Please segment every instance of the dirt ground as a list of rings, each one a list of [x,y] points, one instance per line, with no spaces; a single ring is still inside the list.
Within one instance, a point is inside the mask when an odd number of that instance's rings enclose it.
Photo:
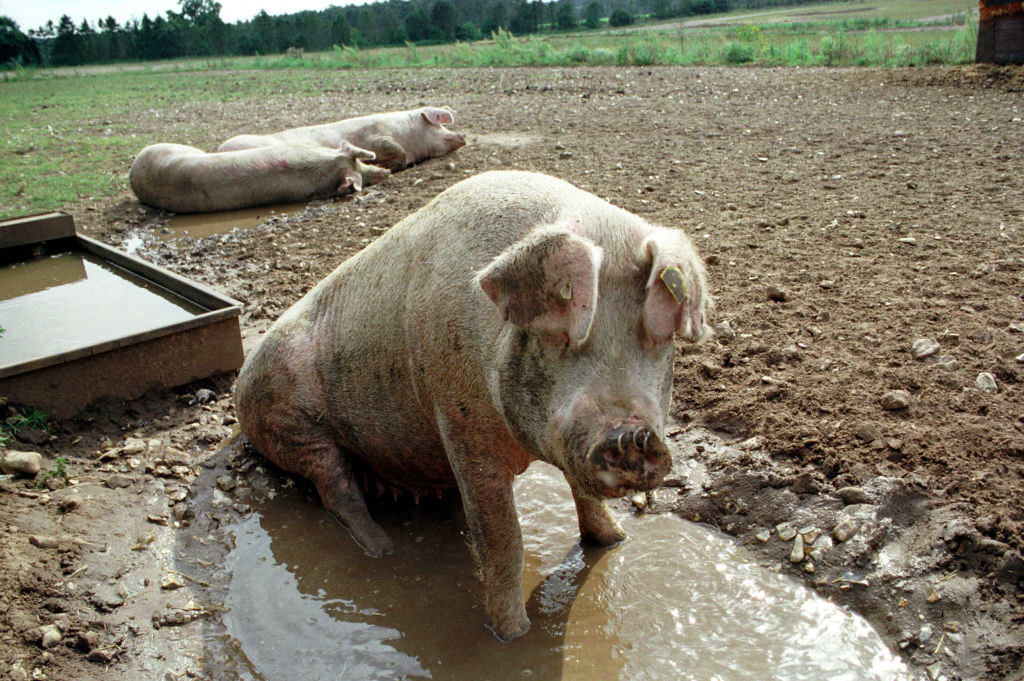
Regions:
[[[470,144],[451,156],[415,166],[354,197],[325,201],[247,231],[198,240],[161,241],[169,215],[139,205],[127,189],[115,198],[66,206],[84,232],[118,246],[141,235],[140,255],[244,302],[242,322],[247,349],[279,314],[347,257],[448,186],[484,169],[517,168],[554,174],[659,224],[686,229],[705,258],[716,304],[714,339],[677,353],[673,439],[707,471],[699,486],[682,480],[636,504],[644,512],[673,512],[719,527],[749,547],[766,564],[801,576],[822,593],[866,615],[920,679],[1024,679],[1024,538],[1024,392],[1024,69],[971,67],[911,70],[598,68],[379,72],[356,80],[346,73],[302,72],[323,84],[321,96],[141,109],[133,120],[112,122],[123,130],[209,148],[242,130],[266,131],[375,111],[433,104],[452,106]],[[13,447],[43,452],[46,470],[64,456],[69,479],[0,481],[0,679],[213,678],[191,657],[190,621],[217,615],[197,595],[203,584],[160,584],[170,576],[167,547],[185,522],[202,467],[224,464],[213,451],[234,425],[230,376],[149,394],[131,403],[105,402],[44,432],[25,431]],[[782,522],[806,535],[822,531],[809,557],[794,561]],[[199,119],[208,123],[200,139],[174,138],[179,125]],[[918,339],[933,339],[939,350],[919,360],[911,352]],[[719,433],[734,447],[711,446],[703,428]],[[211,402],[195,401],[198,389],[213,390]]]

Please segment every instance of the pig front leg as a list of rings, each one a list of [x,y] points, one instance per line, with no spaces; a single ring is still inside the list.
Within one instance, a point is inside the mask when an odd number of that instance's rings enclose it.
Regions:
[[[452,428],[442,416],[438,418],[443,440],[458,483],[470,532],[473,550],[484,585],[485,614],[487,627],[501,640],[507,642],[523,636],[530,628],[522,588],[524,554],[523,541],[512,488],[514,472],[490,453],[495,441],[467,428]]]
[[[375,165],[383,167],[392,172],[396,172],[404,169],[409,165],[409,161],[406,151],[399,143],[389,136],[383,136],[374,139],[367,147],[369,150],[373,151],[376,156]]]
[[[570,484],[577,512],[581,538],[586,541],[602,546],[610,546],[622,541],[627,537],[626,533],[612,516],[604,500],[599,498],[587,495],[578,490],[574,484]]]

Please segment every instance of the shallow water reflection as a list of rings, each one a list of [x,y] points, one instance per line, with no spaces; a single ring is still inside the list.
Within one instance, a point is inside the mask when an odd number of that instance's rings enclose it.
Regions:
[[[499,643],[483,628],[479,583],[473,575],[458,501],[385,511],[381,520],[395,542],[395,555],[369,560],[318,503],[290,489],[257,505],[257,512],[237,524],[227,569],[232,574],[223,622],[237,659],[233,666],[245,679],[588,679],[853,680],[902,678],[904,669],[864,620],[848,614],[794,581],[759,567],[729,538],[673,516],[653,515],[621,518],[631,538],[609,551],[579,545],[572,501],[565,483],[553,468],[536,463],[517,483],[517,501],[523,522],[526,559],[524,582],[532,628],[525,637],[507,645]]]

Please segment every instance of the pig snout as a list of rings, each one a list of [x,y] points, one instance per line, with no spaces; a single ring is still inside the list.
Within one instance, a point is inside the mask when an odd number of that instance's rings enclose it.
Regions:
[[[654,432],[645,426],[624,425],[609,431],[604,438],[593,447],[588,456],[591,473],[598,484],[598,489],[604,497],[620,497],[631,491],[644,491],[657,487],[671,469],[671,457],[667,446]]]

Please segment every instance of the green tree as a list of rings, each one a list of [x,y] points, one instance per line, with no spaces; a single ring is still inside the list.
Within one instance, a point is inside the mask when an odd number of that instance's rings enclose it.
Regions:
[[[8,16],[0,16],[0,65],[17,64],[25,65],[36,64],[40,63],[40,55],[35,42],[20,30],[16,22]]]
[[[416,7],[405,17],[405,28],[407,36],[410,41],[422,41],[428,39],[431,34],[431,22],[421,7]]]
[[[458,19],[454,5],[446,0],[439,0],[433,4],[431,11],[431,22],[435,30],[439,32],[445,41],[450,42],[454,41],[456,31],[458,24]]]
[[[593,0],[586,6],[584,19],[586,27],[591,29],[595,29],[599,27],[601,18],[603,14],[603,8],[598,0]]]
[[[671,18],[674,14],[671,1],[669,0],[655,0],[653,11],[655,18],[662,19]]]
[[[484,35],[489,35],[498,29],[507,27],[508,15],[508,9],[505,2],[498,0],[489,5],[486,12],[485,17],[481,25],[481,30]]]
[[[633,16],[626,10],[620,8],[613,11],[609,19],[609,24],[614,27],[619,27],[631,25],[634,21]]]
[[[561,30],[565,31],[575,29],[577,22],[577,18],[575,6],[571,0],[560,0],[557,7],[555,21],[556,26]]]
[[[344,14],[339,14],[332,19],[331,28],[331,39],[333,45],[346,46],[352,45],[352,29],[351,25]]]
[[[69,16],[65,14],[60,17],[56,29],[56,34],[52,47],[52,58],[54,63],[58,65],[77,65],[82,63],[82,46],[76,32],[76,28]]]

